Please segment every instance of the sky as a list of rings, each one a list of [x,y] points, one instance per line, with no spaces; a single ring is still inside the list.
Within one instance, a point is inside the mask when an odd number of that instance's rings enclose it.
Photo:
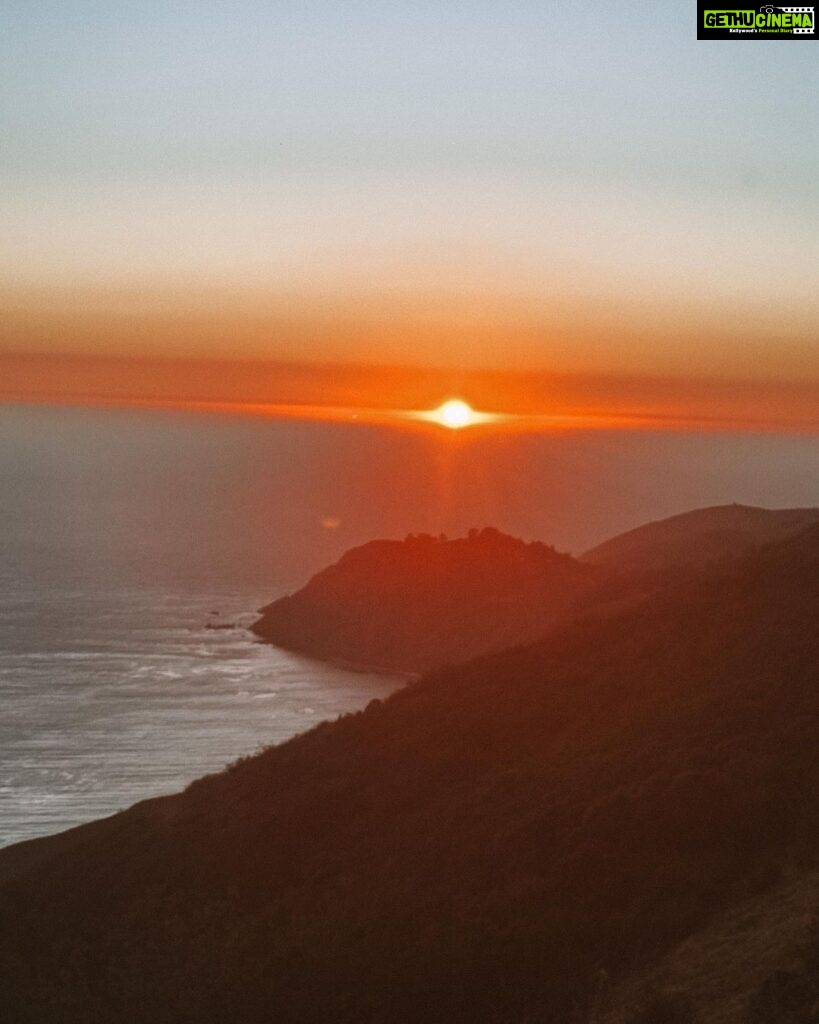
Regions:
[[[619,395],[623,381],[646,380],[638,406],[654,401],[670,379],[715,395],[708,412],[717,414],[732,381],[764,419],[765,397],[774,386],[780,410],[794,401],[794,420],[819,403],[819,191],[819,71],[813,47],[781,41],[697,42],[694,4],[627,0],[606,8],[529,2],[322,0],[142,0],[137,5],[84,0],[6,0],[0,12],[0,366],[27,354],[41,358],[29,390],[50,391],[64,355],[342,365],[512,371],[581,382],[612,381],[604,406]],[[383,377],[368,399],[383,401]]]

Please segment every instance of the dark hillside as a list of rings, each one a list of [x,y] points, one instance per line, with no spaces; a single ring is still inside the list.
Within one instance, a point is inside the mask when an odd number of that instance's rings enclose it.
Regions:
[[[607,571],[580,562],[541,543],[526,543],[489,528],[452,540],[425,535],[411,536],[403,541],[377,540],[349,551],[338,562],[314,576],[302,589],[267,606],[253,629],[260,636],[280,646],[319,658],[402,671],[423,671],[541,638],[553,624],[610,577]]]
[[[708,564],[738,556],[762,545],[791,537],[819,521],[819,508],[780,509],[774,510],[733,504],[695,510],[641,526],[611,539],[583,554],[582,561],[629,573],[663,572],[667,570],[701,568]]]
[[[819,830],[817,732],[819,728],[819,528],[618,615],[577,622],[539,643],[436,673],[359,714],[328,724],[195,784],[183,795],[148,802],[82,829],[0,851],[0,1020],[15,1024],[178,1022],[436,1024],[516,1024],[581,1020],[604,987],[643,969],[729,907],[816,866]]]

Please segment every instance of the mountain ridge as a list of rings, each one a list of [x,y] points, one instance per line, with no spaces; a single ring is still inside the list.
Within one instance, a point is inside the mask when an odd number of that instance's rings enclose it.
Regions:
[[[806,507],[802,508],[771,509],[734,503],[696,509],[644,524],[608,539],[579,556],[581,561],[631,573],[686,568],[703,568],[708,562],[738,556],[755,547],[793,536],[819,520],[819,508]]]
[[[735,504],[693,510],[640,526],[607,540],[576,559],[539,541],[527,542],[490,528],[472,529],[466,537],[451,539],[422,534],[400,540],[378,539],[351,549],[296,591],[264,606],[251,630],[263,640],[305,655],[351,667],[412,674],[431,670],[505,648],[536,641],[574,615],[616,611],[622,605],[637,603],[659,587],[674,585],[684,574],[699,571],[710,562],[728,561],[762,545],[791,536],[819,520],[819,509],[766,509]]]
[[[79,1024],[95,1017],[137,1024],[160,1020],[214,1024],[228,1013],[248,1024],[283,1022],[516,1024],[587,1019],[603,975],[618,984],[644,971],[723,912],[785,879],[816,870],[819,637],[819,527],[719,567],[617,615],[574,621],[537,643],[438,671],[359,713],[319,727],[167,797],[60,836],[0,851],[0,1015],[19,1024]]]

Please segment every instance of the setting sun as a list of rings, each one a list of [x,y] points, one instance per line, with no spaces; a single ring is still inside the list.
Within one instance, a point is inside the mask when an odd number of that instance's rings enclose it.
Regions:
[[[459,429],[470,425],[476,421],[476,417],[470,406],[464,401],[457,399],[445,401],[434,413],[435,420],[441,425],[451,429]]]
[[[397,414],[404,418],[424,422],[455,431],[468,427],[484,426],[503,423],[511,417],[505,414],[491,413],[475,410],[464,400],[457,398],[450,398],[434,409],[413,411]]]

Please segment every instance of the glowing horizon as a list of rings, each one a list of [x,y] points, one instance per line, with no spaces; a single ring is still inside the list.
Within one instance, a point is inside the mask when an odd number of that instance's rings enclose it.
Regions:
[[[12,356],[0,354],[0,402],[133,409],[172,410],[224,415],[429,429],[455,435],[474,429],[519,433],[607,430],[701,431],[819,434],[819,387],[810,383],[694,380],[545,375],[491,371],[453,373],[444,369],[420,371],[412,367],[383,367],[164,360],[126,360],[79,357]],[[445,424],[441,411],[452,401],[464,402],[466,410],[456,406],[455,426]]]

